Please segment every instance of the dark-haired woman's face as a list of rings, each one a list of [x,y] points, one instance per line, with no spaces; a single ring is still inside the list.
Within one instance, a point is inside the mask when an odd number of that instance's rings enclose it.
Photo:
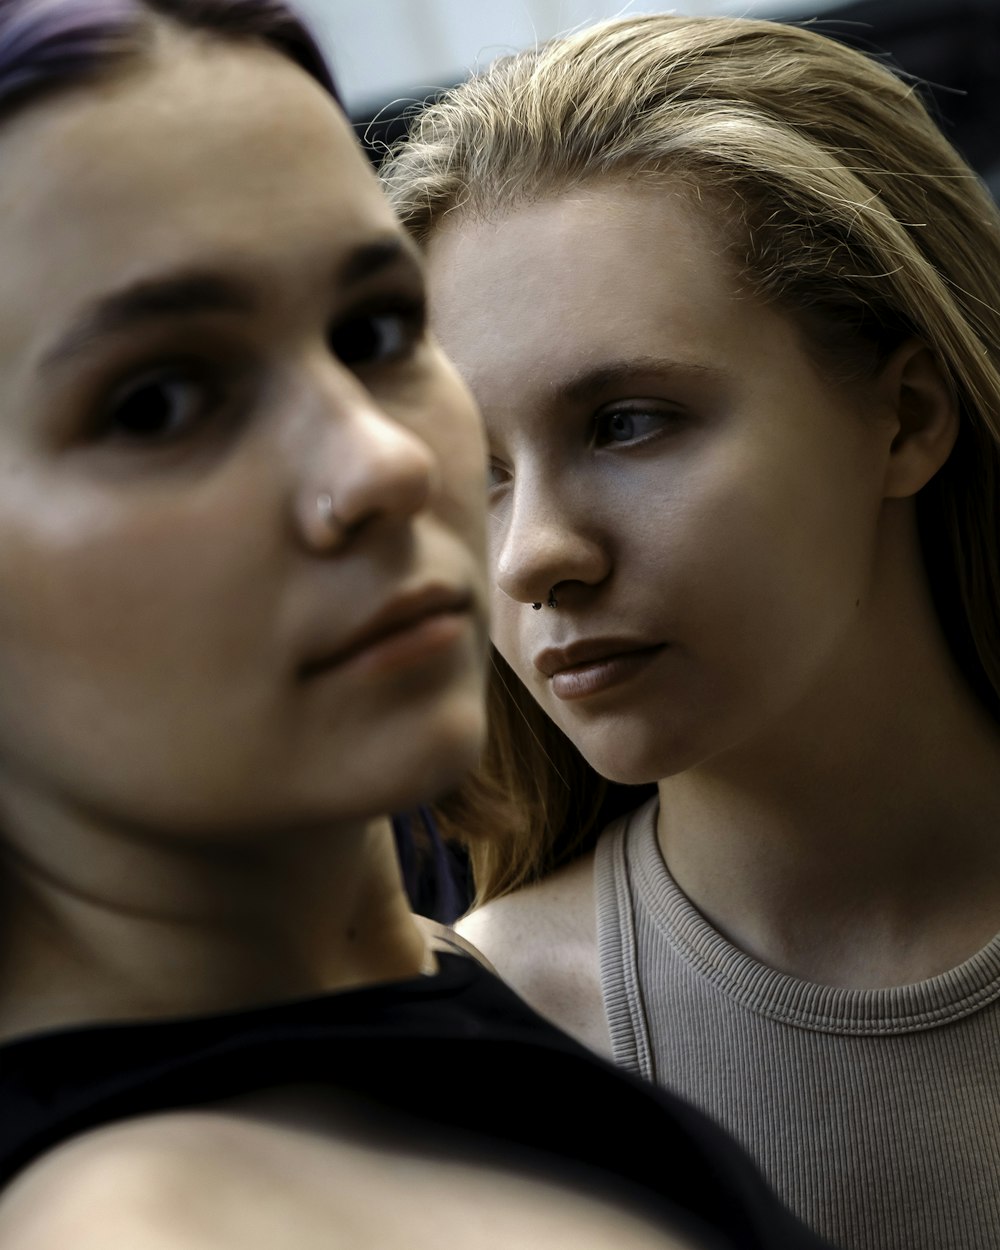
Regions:
[[[455,782],[477,752],[481,727],[481,655],[484,645],[481,499],[483,450],[472,400],[423,329],[423,277],[343,119],[315,84],[272,52],[162,35],[153,66],[33,105],[4,123],[0,136],[0,806],[8,830],[22,811],[68,810],[147,829],[233,830],[358,817],[413,802]]]
[[[820,376],[794,323],[742,290],[703,214],[685,196],[658,187],[605,184],[523,206],[489,221],[447,217],[428,248],[428,265],[436,330],[481,404],[492,457],[490,501],[495,643],[538,701],[599,771],[626,782],[655,780],[757,740],[837,673],[852,648],[862,647],[878,575],[884,476],[895,425],[879,418],[883,399],[864,385],[837,387]],[[553,586],[557,608],[544,607]]]

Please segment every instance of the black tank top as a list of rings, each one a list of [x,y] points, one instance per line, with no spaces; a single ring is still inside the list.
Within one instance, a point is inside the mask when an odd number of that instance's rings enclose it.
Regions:
[[[201,1107],[247,1093],[295,1084],[324,1085],[416,1122],[440,1143],[478,1141],[486,1156],[595,1192],[704,1242],[708,1246],[782,1250],[822,1250],[826,1246],[779,1204],[742,1150],[720,1129],[688,1104],[610,1066],[539,1017],[499,980],[469,958],[440,953],[438,975],[213,1016],[68,1028],[19,1038],[0,1046],[0,1184],[51,1147],[74,1135],[121,1119],[183,1108]]]

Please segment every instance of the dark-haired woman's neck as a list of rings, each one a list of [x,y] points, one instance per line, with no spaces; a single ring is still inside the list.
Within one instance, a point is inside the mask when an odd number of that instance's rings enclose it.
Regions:
[[[95,1021],[209,1014],[414,976],[428,968],[427,940],[411,917],[387,820],[333,830],[286,831],[266,845],[213,848],[138,844],[104,836],[78,840],[83,856],[60,855],[58,876],[44,863],[13,851],[3,861],[4,920],[0,934],[0,1037]]]

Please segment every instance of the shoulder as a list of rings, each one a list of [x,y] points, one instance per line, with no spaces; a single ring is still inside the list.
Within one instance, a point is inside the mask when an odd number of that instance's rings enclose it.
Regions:
[[[483,952],[467,938],[453,928],[425,916],[414,914],[413,918],[428,939],[433,951],[463,955],[473,959],[495,975],[500,974]]]
[[[197,1250],[212,1244],[208,1228],[202,1228],[196,1212],[203,1187],[223,1181],[221,1161],[229,1152],[220,1152],[211,1132],[191,1134],[189,1121],[203,1117],[144,1117],[87,1133],[50,1150],[11,1183],[0,1198],[0,1243],[8,1250],[56,1250],[69,1244],[78,1250]],[[204,1152],[211,1142],[215,1159],[206,1173]],[[222,1237],[215,1244],[227,1250],[230,1240]]]
[[[502,966],[519,957],[530,956],[550,941],[585,940],[592,934],[596,935],[596,923],[593,912],[594,896],[593,868],[595,855],[592,851],[540,881],[493,900],[463,917],[455,926],[457,932],[472,943],[503,971]]]
[[[539,882],[485,904],[458,922],[455,929],[492,963],[500,976],[542,1015],[600,1054],[611,1054],[599,978],[593,868],[595,855],[591,852]]]
[[[93,1130],[54,1148],[24,1171],[0,1194],[0,1244],[7,1250],[183,1250],[272,1250],[279,1245],[294,1245],[300,1250],[334,1250],[343,1243],[331,1232],[364,1221],[368,1212],[376,1228],[383,1178],[357,1144],[327,1135],[320,1138],[312,1125],[287,1118],[283,1124],[255,1114],[251,1103],[246,1111],[183,1110],[136,1118]]]
[[[354,1133],[332,1136],[306,1121],[261,1119],[251,1107],[241,1113],[177,1112],[130,1121],[94,1131],[53,1150],[14,1181],[0,1197],[0,1244],[7,1250],[213,1250],[335,1250],[406,1245],[419,1250],[440,1246],[442,1227],[458,1227],[469,1250],[493,1250],[515,1244],[527,1250],[570,1250],[582,1244],[627,1250],[688,1250],[692,1243],[674,1239],[639,1214],[553,1180],[525,1176],[521,1169],[501,1170],[474,1157],[454,1160],[425,1152],[411,1134],[403,1146],[396,1135],[364,1142]],[[394,1201],[386,1201],[386,1176],[391,1177]]]

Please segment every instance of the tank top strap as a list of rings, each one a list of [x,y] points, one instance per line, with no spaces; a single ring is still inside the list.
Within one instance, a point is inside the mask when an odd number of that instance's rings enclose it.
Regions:
[[[602,833],[597,844],[594,864],[598,951],[602,994],[615,1063],[651,1081],[657,1078],[639,975],[635,920],[635,901],[628,861],[629,839],[649,818],[654,820],[659,800],[655,799],[608,825]]]

